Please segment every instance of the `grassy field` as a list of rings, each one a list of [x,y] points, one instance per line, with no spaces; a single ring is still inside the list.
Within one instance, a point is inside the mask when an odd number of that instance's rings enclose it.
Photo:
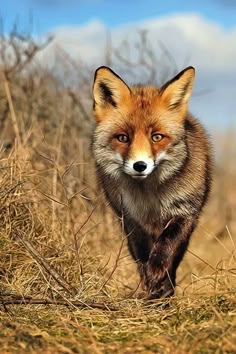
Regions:
[[[236,353],[236,283],[235,240],[236,226],[236,177],[234,132],[215,137],[218,147],[214,186],[209,203],[205,209],[198,228],[192,238],[189,249],[178,271],[176,296],[168,301],[158,300],[152,302],[145,300],[145,295],[139,287],[139,280],[135,265],[128,253],[126,242],[118,221],[105,203],[95,181],[93,163],[89,152],[90,136],[92,127],[90,90],[84,83],[78,92],[62,88],[51,73],[34,70],[26,77],[21,73],[12,71],[1,78],[0,95],[1,139],[0,186],[0,353],[199,353]]]

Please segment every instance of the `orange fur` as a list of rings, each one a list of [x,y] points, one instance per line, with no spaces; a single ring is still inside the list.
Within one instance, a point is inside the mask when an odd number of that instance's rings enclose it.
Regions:
[[[180,79],[172,82],[163,90],[153,86],[136,87],[130,88],[116,75],[115,75],[108,69],[103,67],[97,71],[94,86],[95,108],[95,116],[98,123],[106,122],[108,119],[113,123],[114,129],[112,133],[114,137],[112,143],[115,149],[123,156],[127,156],[128,152],[130,157],[135,156],[139,152],[144,152],[150,156],[154,156],[165,149],[171,141],[171,134],[170,130],[173,130],[173,126],[181,126],[186,114],[188,99],[192,90],[194,74],[194,69],[190,67],[189,69],[185,71]],[[117,107],[113,105],[102,96],[100,86],[101,82],[108,86],[111,92],[112,99]],[[122,144],[116,141],[115,136],[121,132],[131,135],[132,144]],[[151,133],[159,133],[164,135],[164,139],[154,144],[151,140]],[[128,134],[131,127],[133,132]],[[174,110],[169,108],[174,105]],[[184,88],[186,90],[182,98]]]

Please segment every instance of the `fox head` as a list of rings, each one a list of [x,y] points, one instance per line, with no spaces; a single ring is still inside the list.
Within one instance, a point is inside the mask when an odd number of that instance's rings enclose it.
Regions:
[[[98,168],[102,168],[107,174],[117,177],[126,175],[128,178],[145,179],[155,171],[159,171],[160,179],[165,179],[180,168],[187,156],[187,150],[185,142],[185,125],[188,112],[188,103],[192,90],[195,72],[194,67],[188,67],[160,88],[153,86],[138,86],[130,87],[114,72],[110,68],[102,66],[96,70],[93,89],[94,99],[94,113],[97,123],[94,136],[93,149],[95,158]]]

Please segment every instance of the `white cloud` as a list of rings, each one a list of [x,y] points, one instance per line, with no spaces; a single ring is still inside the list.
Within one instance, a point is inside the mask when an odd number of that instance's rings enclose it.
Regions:
[[[66,50],[75,60],[79,57],[86,62],[92,63],[96,63],[98,54],[98,58],[104,43],[106,29],[105,25],[98,21],[94,20],[82,26],[78,27],[62,27],[53,31],[55,38],[52,44],[52,49],[58,46]]]
[[[181,70],[183,66],[192,65],[196,68],[196,79],[195,92],[199,91],[210,90],[208,94],[193,97],[191,106],[194,113],[207,122],[207,125],[216,126],[225,126],[235,119],[236,81],[236,27],[230,30],[226,30],[218,24],[209,21],[196,14],[177,14],[175,15],[150,19],[144,21],[112,28],[111,33],[112,43],[115,48],[119,47],[123,40],[127,40],[131,45],[130,57],[134,58],[135,49],[131,44],[136,42],[138,37],[138,30],[145,29],[148,31],[148,39],[155,53],[161,58],[162,62],[157,64],[164,67],[169,58],[161,56],[161,51],[158,42],[161,41],[171,54],[175,61],[178,69]],[[56,47],[60,46],[74,59],[80,58],[88,65],[93,68],[105,64],[105,56],[107,29],[103,23],[98,20],[94,20],[82,26],[74,27],[62,27],[54,30],[55,39],[51,45],[44,54],[48,61],[52,60],[52,54]],[[119,70],[118,64],[114,63],[114,69]]]

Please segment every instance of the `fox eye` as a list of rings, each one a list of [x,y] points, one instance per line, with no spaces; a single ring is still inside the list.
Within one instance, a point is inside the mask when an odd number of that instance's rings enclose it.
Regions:
[[[160,134],[152,134],[152,140],[153,142],[157,142],[161,141],[164,137],[164,135]]]
[[[129,142],[129,136],[125,134],[120,134],[116,136],[117,140],[122,143],[126,143]]]

